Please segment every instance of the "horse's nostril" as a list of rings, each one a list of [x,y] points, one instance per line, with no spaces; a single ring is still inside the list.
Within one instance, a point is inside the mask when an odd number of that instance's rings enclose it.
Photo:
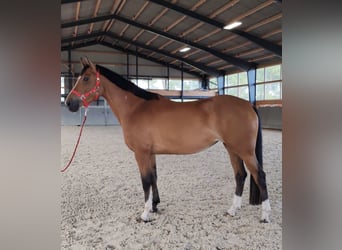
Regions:
[[[66,104],[69,108],[70,104],[70,100],[69,99],[66,103]]]

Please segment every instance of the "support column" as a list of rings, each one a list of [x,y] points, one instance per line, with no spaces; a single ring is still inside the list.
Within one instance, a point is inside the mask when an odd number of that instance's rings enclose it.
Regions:
[[[218,95],[224,95],[224,91],[225,79],[224,75],[220,75],[217,77],[218,89]]]
[[[249,101],[254,105],[256,105],[256,68],[253,68],[249,70],[248,69],[247,74],[248,81],[249,95]]]
[[[208,75],[203,75],[201,81],[201,88],[204,90],[208,90],[209,88],[209,80]]]
[[[126,56],[126,66],[127,80],[129,79],[129,53],[127,53]]]
[[[136,58],[136,83],[138,86],[138,49],[136,45],[136,51],[135,49],[136,56],[135,54]]]
[[[170,68],[168,63],[167,65],[167,90],[169,90],[170,75]]]
[[[183,102],[184,90],[184,84],[183,69],[183,62],[181,62],[181,102]]]

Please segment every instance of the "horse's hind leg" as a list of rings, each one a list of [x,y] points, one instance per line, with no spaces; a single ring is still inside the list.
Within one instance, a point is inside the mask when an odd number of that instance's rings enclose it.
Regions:
[[[259,164],[255,155],[254,154],[250,154],[250,155],[244,157],[243,159],[246,165],[258,187],[260,191],[260,194],[262,203],[262,207],[261,222],[270,222],[270,218],[269,218],[271,210],[270,203],[268,197],[267,187],[266,182],[266,175],[262,168]]]
[[[242,159],[236,154],[227,148],[226,144],[225,146],[228,151],[230,158],[230,159],[234,172],[235,179],[236,183],[236,187],[232,205],[228,211],[228,215],[235,216],[238,209],[241,208],[241,199],[243,191],[245,180],[247,176],[247,175]]]
[[[139,153],[135,153],[136,160],[138,164],[141,176],[144,193],[145,201],[144,211],[141,215],[141,219],[146,222],[150,221],[150,212],[157,212],[157,205],[160,201],[157,185],[157,180],[156,161],[155,156],[147,153]]]

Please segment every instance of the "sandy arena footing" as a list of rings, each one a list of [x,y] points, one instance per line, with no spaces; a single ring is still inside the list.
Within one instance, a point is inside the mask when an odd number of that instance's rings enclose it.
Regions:
[[[158,185],[161,202],[158,207],[160,212],[152,214],[152,220],[149,224],[137,221],[144,208],[144,196],[139,171],[133,153],[125,146],[121,126],[86,126],[84,130],[74,161],[66,172],[62,173],[61,210],[62,215],[61,230],[61,249],[192,249],[281,249],[282,233],[282,131],[263,130],[264,169],[266,173],[269,196],[272,209],[271,224],[259,223],[261,212],[261,206],[252,206],[248,204],[249,186],[249,175],[247,180],[242,198],[242,206],[235,217],[224,216],[232,203],[235,187],[235,182],[231,165],[226,151],[221,142],[204,151],[191,155],[157,155]],[[80,129],[78,126],[61,126],[61,168],[69,160]]]

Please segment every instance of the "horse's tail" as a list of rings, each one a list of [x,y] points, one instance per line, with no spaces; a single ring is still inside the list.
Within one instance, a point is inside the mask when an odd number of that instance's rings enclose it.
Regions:
[[[258,163],[258,168],[262,169],[263,167],[263,161],[262,142],[262,130],[261,126],[260,117],[258,113],[257,109],[255,106],[253,107],[257,115],[258,119],[258,128],[256,144],[255,151],[256,157],[259,164]],[[260,191],[255,181],[251,174],[250,179],[250,196],[249,203],[252,205],[257,205],[261,204],[261,200]]]

